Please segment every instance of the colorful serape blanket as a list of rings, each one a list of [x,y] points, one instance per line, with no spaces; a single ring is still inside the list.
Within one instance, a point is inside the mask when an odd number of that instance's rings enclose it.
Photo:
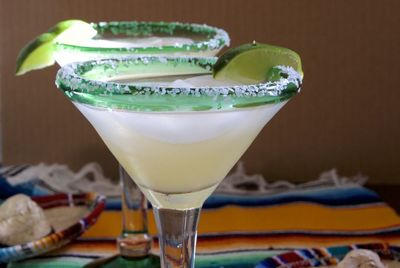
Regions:
[[[200,217],[199,232],[197,250],[196,267],[254,268],[291,267],[314,267],[335,264],[349,251],[354,248],[368,248],[377,252],[383,257],[391,259],[398,259],[400,242],[400,218],[393,209],[383,202],[375,192],[358,185],[351,184],[339,186],[314,187],[310,189],[298,189],[267,194],[214,194],[207,201]],[[121,232],[121,214],[117,200],[110,200],[107,211],[103,212],[95,226],[74,242],[54,252],[28,260],[8,264],[7,268],[44,267],[83,267],[98,259],[112,256],[117,253],[115,239]],[[156,256],[136,262],[120,259],[118,266],[103,266],[111,267],[159,267]],[[149,228],[151,235],[157,235],[152,212],[149,210]],[[155,242],[152,251],[155,256],[158,254],[158,246]]]
[[[298,268],[307,267],[313,267],[337,265],[351,250],[361,249],[365,249],[373,251],[379,255],[382,260],[400,260],[400,248],[381,243],[372,244],[372,243],[367,244],[343,246],[339,246],[327,248],[318,248],[298,249],[268,258],[259,263],[255,268],[263,268],[294,267]]]

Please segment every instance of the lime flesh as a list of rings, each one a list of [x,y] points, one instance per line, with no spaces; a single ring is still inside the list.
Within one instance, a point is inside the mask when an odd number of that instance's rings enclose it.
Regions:
[[[26,45],[20,52],[17,58],[16,75],[21,75],[31,70],[40,69],[53,65],[55,62],[53,55],[54,49],[54,42],[66,42],[70,41],[73,42],[80,39],[89,39],[97,34],[96,30],[89,24],[80,20],[68,20],[60,22],[51,28],[47,32],[40,35]]]
[[[270,70],[276,66],[292,66],[302,77],[303,75],[300,56],[295,52],[289,49],[265,44],[255,43],[250,44],[246,44],[229,50],[218,59],[213,68],[213,75],[215,79],[221,80],[236,81],[245,84],[250,84],[263,82],[267,80],[270,75]]]

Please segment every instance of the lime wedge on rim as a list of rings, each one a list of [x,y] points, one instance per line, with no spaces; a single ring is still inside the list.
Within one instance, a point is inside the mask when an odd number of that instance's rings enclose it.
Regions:
[[[254,43],[250,44],[245,44],[227,51],[218,59],[213,68],[213,75],[215,79],[222,80],[235,81],[246,84],[252,84],[266,81],[271,74],[271,70],[276,66],[292,66],[302,77],[303,75],[300,56],[295,52],[289,49],[281,47],[258,43]]]
[[[66,20],[58,23],[47,31],[47,32],[40,35],[26,45],[20,52],[17,59],[16,75],[21,75],[31,70],[40,69],[53,65],[55,62],[53,55],[55,42],[77,42],[83,39],[89,39],[95,36],[97,32],[90,24],[81,20]]]

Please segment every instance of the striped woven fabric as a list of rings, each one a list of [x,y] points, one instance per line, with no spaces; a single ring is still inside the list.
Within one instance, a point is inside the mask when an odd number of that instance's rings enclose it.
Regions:
[[[312,266],[337,263],[350,248],[369,247],[381,253],[390,251],[391,256],[397,256],[400,243],[400,218],[395,211],[382,201],[376,193],[360,186],[349,185],[338,187],[333,186],[282,192],[266,195],[215,194],[208,199],[200,219],[197,252],[196,267],[224,267],[228,268],[267,267],[308,267],[304,266],[291,266],[291,263],[303,263]],[[119,209],[119,200],[109,200],[108,210],[104,211],[95,225],[79,239],[61,249],[42,256],[16,263],[10,263],[8,267],[16,268],[35,267],[83,267],[99,258],[104,258],[116,254],[115,238],[119,235],[121,227],[121,213]],[[136,267],[159,267],[156,256],[135,263]],[[116,259],[106,267],[123,267],[128,260]],[[151,234],[156,234],[153,216],[150,210],[149,215],[149,229]],[[159,253],[156,239],[152,251],[155,256]]]
[[[339,246],[327,248],[318,248],[298,249],[268,258],[259,263],[255,268],[268,268],[291,267],[301,268],[336,265],[343,259],[346,254],[355,249],[366,249],[371,250],[378,254],[382,260],[400,260],[400,248],[381,243],[377,244],[372,243],[370,244],[366,244],[343,246]]]

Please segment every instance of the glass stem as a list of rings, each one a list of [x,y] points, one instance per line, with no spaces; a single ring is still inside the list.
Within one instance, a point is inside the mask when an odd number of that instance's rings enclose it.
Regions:
[[[120,254],[125,257],[140,257],[147,256],[151,248],[151,238],[148,233],[148,221],[147,216],[148,204],[147,200],[138,187],[127,173],[122,166],[119,166],[120,180],[122,194],[121,198],[122,214],[122,231],[117,240],[117,244]]]
[[[185,210],[178,210],[159,208],[153,208],[153,210],[157,226],[159,236],[161,267],[164,268],[194,268],[195,258],[195,253],[197,234],[197,228],[200,212],[200,208]]]

